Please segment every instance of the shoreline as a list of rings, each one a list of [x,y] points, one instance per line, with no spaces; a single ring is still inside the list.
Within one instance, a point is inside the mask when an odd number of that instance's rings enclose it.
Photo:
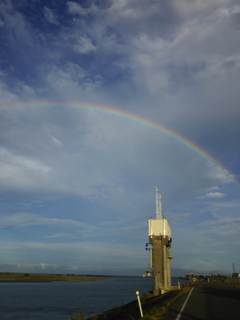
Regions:
[[[26,273],[0,273],[0,283],[28,283],[30,282],[35,283],[33,282],[40,283],[38,282],[46,283],[50,282],[63,281],[67,282],[72,281],[78,282],[85,281],[98,281],[107,279],[113,276],[103,275],[91,275],[69,274],[56,274]]]

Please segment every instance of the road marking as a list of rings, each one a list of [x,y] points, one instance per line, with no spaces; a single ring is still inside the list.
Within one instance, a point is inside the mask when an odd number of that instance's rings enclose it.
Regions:
[[[189,300],[194,288],[192,286],[192,288],[188,294],[188,295],[183,305],[182,306],[181,310],[180,311],[177,316],[176,320],[180,320],[181,316],[182,316],[182,312],[183,312]]]

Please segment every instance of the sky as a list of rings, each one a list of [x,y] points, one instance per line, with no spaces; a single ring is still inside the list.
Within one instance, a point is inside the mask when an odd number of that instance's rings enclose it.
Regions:
[[[238,0],[106,0],[101,1],[35,0],[0,0],[0,271],[141,274],[148,268],[148,253],[144,250],[147,239],[147,220],[155,215],[154,187],[158,184],[162,194],[164,214],[171,225],[173,237],[172,250],[174,272],[197,271],[231,273],[233,261],[240,272],[239,238],[240,226],[240,150],[239,146],[240,132],[240,89],[240,5]]]

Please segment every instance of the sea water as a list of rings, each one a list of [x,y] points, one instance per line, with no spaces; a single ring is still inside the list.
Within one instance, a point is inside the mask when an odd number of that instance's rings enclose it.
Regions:
[[[60,282],[16,283],[7,282],[9,283],[0,282],[0,320],[69,320],[72,313],[81,313],[86,317],[100,313],[111,308],[125,304],[136,299],[136,290],[143,294],[151,290],[152,286],[152,278],[130,277],[118,277],[114,278],[106,278],[105,280],[77,282]]]
[[[0,283],[0,320],[66,320],[70,319],[70,315],[74,313],[81,313],[86,317],[97,314],[114,307],[130,302],[136,298],[135,291],[139,290],[141,294],[151,290],[151,280],[147,278],[133,277],[116,277],[98,281],[70,282],[21,283]]]

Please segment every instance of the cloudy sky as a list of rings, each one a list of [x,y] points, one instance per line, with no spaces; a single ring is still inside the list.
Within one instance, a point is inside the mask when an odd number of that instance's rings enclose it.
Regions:
[[[239,160],[240,118],[240,6],[238,0],[108,0],[104,1],[30,0],[0,0],[0,271],[48,271],[129,274],[141,273],[147,268],[148,258],[144,248],[147,237],[147,219],[154,215],[154,186],[158,184],[162,193],[164,213],[171,223],[173,234],[173,269],[232,272],[232,261],[240,268],[239,248],[240,214]],[[160,125],[159,129],[150,125],[150,121]],[[136,121],[136,116],[146,120]]]

